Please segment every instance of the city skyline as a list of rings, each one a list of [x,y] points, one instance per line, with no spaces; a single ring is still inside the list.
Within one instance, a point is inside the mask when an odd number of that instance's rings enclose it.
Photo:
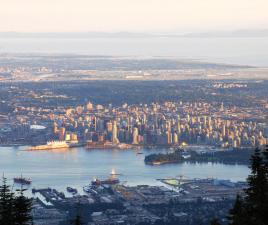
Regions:
[[[268,0],[98,0],[0,0],[0,173],[0,225],[82,225],[254,225],[268,224],[268,41]]]

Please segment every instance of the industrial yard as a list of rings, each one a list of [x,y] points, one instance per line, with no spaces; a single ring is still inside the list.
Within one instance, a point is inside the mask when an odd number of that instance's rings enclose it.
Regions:
[[[61,220],[60,224],[66,224],[77,212],[77,208],[88,225],[107,224],[138,224],[146,221],[153,224],[157,221],[167,221],[171,219],[165,214],[161,215],[155,213],[160,206],[164,207],[172,215],[172,219],[185,219],[183,215],[190,215],[192,212],[188,210],[178,212],[174,207],[177,204],[186,205],[190,208],[197,204],[198,206],[202,201],[202,205],[210,208],[209,213],[216,214],[219,212],[212,212],[214,205],[228,205],[224,210],[226,211],[233,201],[238,193],[243,193],[243,189],[247,186],[244,182],[232,182],[228,180],[208,179],[196,179],[188,180],[180,178],[170,178],[166,179],[160,179],[164,186],[151,186],[147,185],[127,186],[123,184],[111,185],[89,185],[84,189],[83,193],[71,194],[67,195],[54,189],[49,188],[43,189],[32,189],[35,202],[33,213],[35,224],[39,225],[50,224],[48,225],[58,224]]]

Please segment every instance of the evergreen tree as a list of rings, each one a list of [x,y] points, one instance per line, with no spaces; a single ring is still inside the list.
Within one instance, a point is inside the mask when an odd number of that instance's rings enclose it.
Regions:
[[[260,148],[256,148],[254,154],[251,158],[251,164],[250,168],[252,173],[248,177],[247,181],[249,187],[245,191],[245,195],[246,193],[244,200],[238,197],[235,203],[234,207],[230,212],[230,216],[228,217],[230,221],[229,225],[241,225],[239,224],[248,225],[268,225],[268,145],[261,150]]]
[[[71,220],[71,224],[74,225],[83,225],[83,223],[81,217],[82,216],[77,215],[75,219],[73,220]]]
[[[83,225],[84,223],[82,222],[82,218],[80,213],[81,209],[80,199],[78,199],[78,202],[76,207],[76,211],[77,211],[75,219],[74,219],[69,222],[73,225]]]
[[[214,219],[211,221],[211,225],[221,225],[219,221],[217,220],[219,219]]]
[[[231,223],[229,224],[233,225],[248,224],[248,216],[246,212],[245,211],[244,203],[241,197],[242,196],[237,195],[237,197],[233,207],[230,211],[229,214],[231,214],[227,217]]]
[[[7,184],[7,180],[4,176],[2,179],[2,184],[0,187],[0,225],[27,225],[31,224],[32,220],[31,214],[32,204],[32,200],[25,197],[23,193],[26,190],[22,188],[19,191],[19,195],[15,197],[15,193],[11,190],[9,185]]]
[[[18,189],[19,195],[15,198],[14,205],[14,225],[26,225],[30,224],[31,221],[32,223],[31,209],[32,211],[32,199],[28,198],[24,196],[24,191],[27,189],[23,189],[23,185],[19,191]]]
[[[12,225],[14,224],[13,217],[14,199],[14,194],[11,190],[9,185],[7,185],[7,179],[3,176],[2,180],[2,184],[0,187],[0,224],[7,225]]]
[[[268,174],[267,172],[268,168],[268,164],[266,158],[265,160],[265,155],[267,151],[267,146],[262,152],[258,147],[255,151],[255,153],[252,157],[251,162],[251,174],[248,178],[248,183],[249,187],[245,190],[246,196],[245,201],[245,205],[247,213],[250,217],[249,218],[250,224],[263,225],[268,224],[268,186]]]

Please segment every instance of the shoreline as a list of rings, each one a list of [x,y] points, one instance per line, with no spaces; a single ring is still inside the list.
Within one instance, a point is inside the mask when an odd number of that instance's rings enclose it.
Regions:
[[[176,151],[172,153],[155,153],[147,155],[144,159],[144,164],[154,166],[168,164],[197,163],[201,164],[206,163],[210,163],[214,164],[218,163],[228,165],[249,165],[252,152],[252,149],[242,150],[235,149],[231,151],[224,151],[206,152],[201,154],[196,151],[191,150],[185,151]]]
[[[235,149],[233,148],[225,148],[217,146],[209,145],[195,145],[197,144],[183,146],[179,145],[145,145],[141,144],[137,145],[124,143],[120,143],[126,146],[126,149],[161,149],[165,148],[169,150],[174,150],[178,148],[183,148],[187,150],[191,150],[196,151],[194,150],[199,148],[203,149],[201,150],[206,149],[210,151],[228,151],[233,150]],[[82,143],[77,143],[77,146],[72,146],[68,148],[81,147],[85,147],[88,149],[125,149],[119,145],[120,146],[113,145],[113,146],[93,145],[91,146],[84,142]],[[0,144],[0,147],[18,147],[29,146],[31,147],[39,145],[44,145],[47,143],[33,143],[35,144],[29,143],[8,143],[4,144]],[[234,150],[239,150],[248,149],[251,147],[238,147]]]

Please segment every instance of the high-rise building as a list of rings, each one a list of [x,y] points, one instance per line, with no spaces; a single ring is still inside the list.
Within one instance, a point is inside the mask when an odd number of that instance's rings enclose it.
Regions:
[[[113,126],[112,122],[107,122],[106,124],[107,130],[108,132],[112,132],[113,128]]]
[[[77,106],[76,109],[77,114],[82,114],[84,109],[84,107],[82,106]]]
[[[268,124],[264,129],[264,137],[268,138]]]
[[[76,133],[71,133],[71,141],[76,142],[78,141],[78,138]]]
[[[226,132],[225,125],[223,125],[222,128],[222,136],[225,137],[226,136]]]
[[[119,142],[118,138],[117,137],[117,125],[116,121],[113,121],[112,132],[112,143],[114,144],[118,144]]]
[[[66,131],[65,139],[66,141],[70,141],[71,139],[71,133],[67,132]]]
[[[178,141],[178,136],[176,132],[174,132],[173,135],[173,142],[174,144],[178,144],[179,140]]]
[[[170,130],[169,129],[166,133],[167,137],[167,144],[172,144],[172,135]]]
[[[72,114],[73,110],[72,108],[68,108],[66,111],[66,116],[70,116]]]
[[[224,111],[224,103],[222,102],[221,104],[220,111]]]
[[[133,132],[133,140],[132,144],[139,144],[138,136],[139,136],[138,128],[136,127],[134,127]]]
[[[92,103],[90,102],[88,102],[87,106],[86,106],[88,111],[93,111],[94,107]]]
[[[59,140],[61,141],[65,140],[65,131],[66,131],[65,127],[61,127],[59,131]]]

